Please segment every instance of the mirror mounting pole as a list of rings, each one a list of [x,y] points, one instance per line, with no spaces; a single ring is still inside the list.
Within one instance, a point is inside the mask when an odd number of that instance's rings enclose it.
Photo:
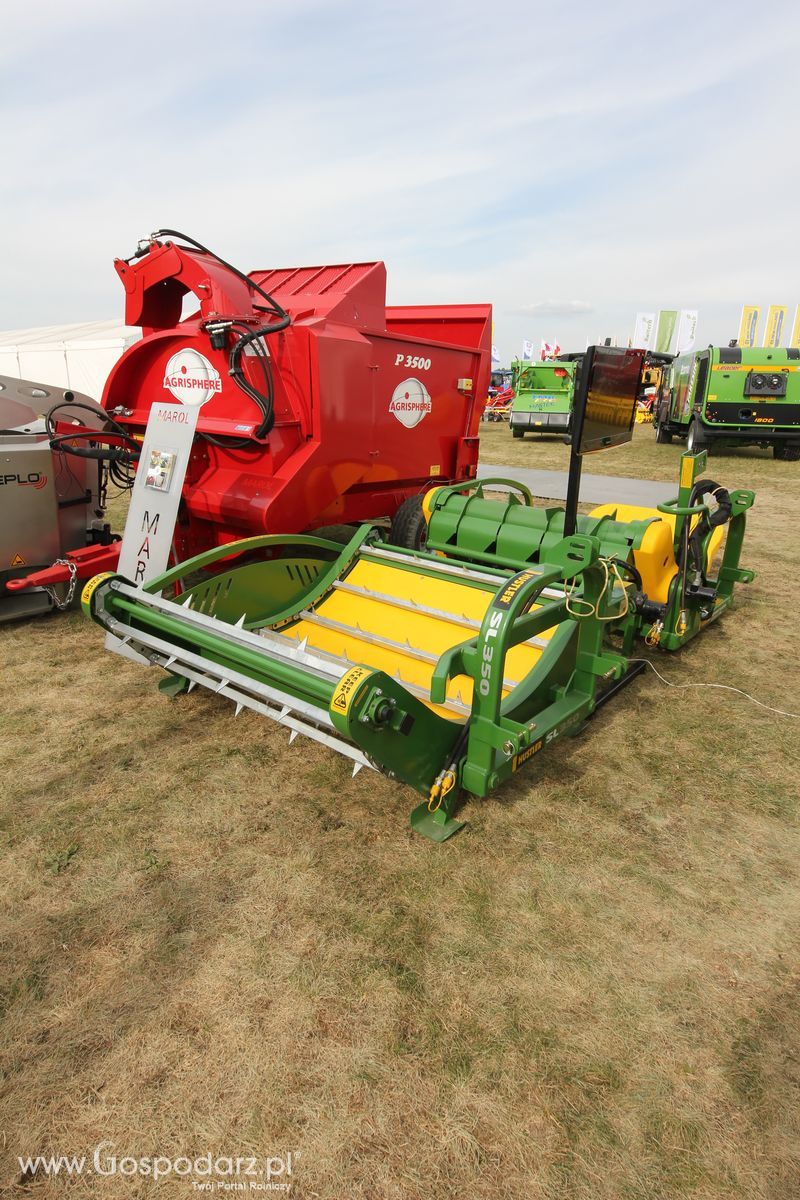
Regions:
[[[569,469],[565,507],[564,530],[564,537],[573,535],[576,531],[577,515],[582,467],[581,445],[589,381],[592,373],[595,346],[589,346],[576,372],[576,379],[573,397],[572,425],[571,430]]]

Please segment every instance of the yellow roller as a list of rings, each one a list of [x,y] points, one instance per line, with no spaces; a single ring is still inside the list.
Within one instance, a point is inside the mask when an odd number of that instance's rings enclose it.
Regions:
[[[315,608],[313,613],[281,631],[285,637],[300,642],[307,640],[308,648],[380,669],[393,676],[398,670],[403,680],[429,695],[432,674],[439,657],[448,649],[475,636],[494,593],[454,582],[361,558],[342,581]],[[510,650],[506,659],[506,695],[512,685],[524,679],[541,655],[541,646],[526,642]],[[462,676],[450,681],[448,700],[470,707],[472,699],[472,679]],[[426,698],[427,705],[449,719],[459,719],[458,712],[432,705]],[[548,630],[539,640],[549,640],[553,630]]]
[[[643,589],[649,598],[659,603],[667,603],[670,584],[678,570],[673,548],[676,517],[660,513],[657,509],[619,504],[605,504],[592,509],[590,517],[611,516],[619,522],[651,520],[642,540],[641,546],[633,551],[635,566],[642,576]],[[707,569],[722,544],[725,529],[721,526],[714,528],[710,541],[706,565]],[[695,516],[692,520],[692,528],[699,518]]]

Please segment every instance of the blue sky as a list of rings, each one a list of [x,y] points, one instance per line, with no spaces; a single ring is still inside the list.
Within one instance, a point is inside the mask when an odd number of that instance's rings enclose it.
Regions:
[[[556,339],[568,350],[604,334],[628,338],[637,308],[698,307],[702,343],[734,337],[741,303],[800,302],[797,197],[800,192],[797,83],[800,31],[796,6],[787,2],[624,3],[396,2],[242,1],[227,8],[204,0],[31,2],[4,12],[0,48],[0,264],[0,329],[121,316],[122,295],[111,259],[131,253],[138,238],[163,225],[183,229],[245,268],[382,258],[387,262],[390,303],[488,301],[495,305],[496,338],[504,360],[518,352],[522,337]]]

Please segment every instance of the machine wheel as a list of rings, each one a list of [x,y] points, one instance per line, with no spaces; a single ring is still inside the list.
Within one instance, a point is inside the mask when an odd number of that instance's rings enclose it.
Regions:
[[[775,459],[785,461],[800,461],[800,446],[795,446],[776,444],[773,447],[773,454]]]
[[[513,428],[511,430],[513,438],[518,439],[522,439],[524,436],[524,430],[511,427]]]
[[[424,549],[427,539],[427,524],[422,508],[422,496],[413,496],[402,503],[396,512],[391,522],[390,539],[392,544],[409,549],[415,550]]]
[[[656,422],[655,429],[655,439],[658,444],[672,444],[673,436],[660,422]]]
[[[687,436],[687,452],[694,453],[708,448],[709,443],[706,437],[702,426],[698,418],[694,417],[691,422]]]

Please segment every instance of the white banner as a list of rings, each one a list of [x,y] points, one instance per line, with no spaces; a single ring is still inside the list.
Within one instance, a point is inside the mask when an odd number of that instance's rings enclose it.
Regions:
[[[533,347],[533,342],[528,340],[523,340],[522,347],[522,361],[532,361]]]
[[[134,482],[123,535],[117,572],[140,587],[167,569],[182,491],[201,407],[212,395],[221,390],[220,375],[209,361],[195,349],[185,348],[172,355],[166,365],[162,388],[175,398],[156,401],[151,406]],[[106,635],[105,648],[138,661],[146,661],[111,633]]]
[[[632,345],[636,348],[649,349],[653,348],[656,323],[656,312],[637,312]]]
[[[698,315],[698,310],[681,310],[679,316],[675,352],[680,355],[693,349],[695,345],[697,331]]]
[[[492,363],[500,363],[500,358],[498,350],[495,344],[492,344],[491,351],[491,357]]]

